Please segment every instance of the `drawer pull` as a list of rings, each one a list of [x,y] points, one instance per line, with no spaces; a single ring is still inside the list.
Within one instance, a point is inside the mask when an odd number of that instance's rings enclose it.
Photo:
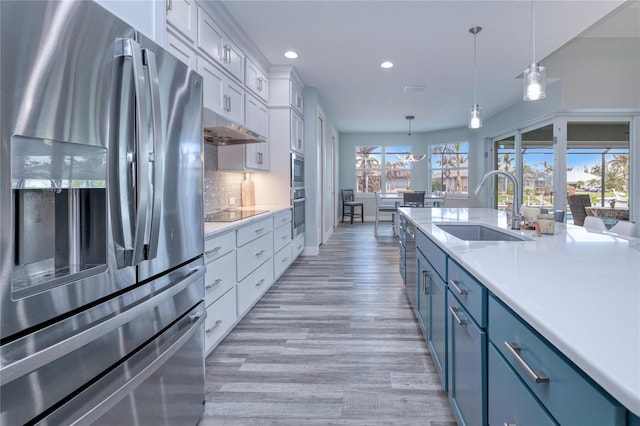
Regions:
[[[222,323],[224,321],[220,320],[217,320],[211,328],[205,330],[207,334],[208,333],[211,333],[215,331]]]
[[[279,220],[281,220],[282,223],[283,221],[283,223],[287,221],[288,219],[287,217],[283,217]]]
[[[536,372],[529,366],[521,356],[520,353],[521,348],[517,343],[513,342],[509,342],[505,341],[504,345],[511,354],[525,370],[530,377],[537,383],[545,383],[549,382],[549,378],[545,373],[540,371]]]
[[[449,307],[449,309],[454,318],[459,325],[466,325],[467,323],[467,321],[459,317],[458,313],[460,310],[460,308],[454,307]]]
[[[263,227],[257,229],[256,228],[255,233],[259,233],[263,232],[265,228]]]
[[[288,236],[289,235],[283,234],[281,237],[282,240],[285,240]]]
[[[462,289],[458,286],[458,282],[455,280],[448,280],[449,286],[453,287],[456,292],[460,295],[463,296],[467,294],[468,293],[467,290]]]
[[[423,293],[424,295],[428,295],[429,293],[429,288],[427,285],[427,280],[431,273],[427,270],[422,270],[422,281]]]
[[[222,250],[222,246],[218,246],[214,247],[214,248],[210,250],[205,252],[206,255],[214,253],[220,250],[221,248]]]
[[[218,285],[223,281],[221,280],[223,279],[219,278],[212,283],[205,286],[206,289],[208,290]]]
[[[262,256],[265,252],[264,248],[263,250],[258,251],[260,252],[255,253],[255,256],[258,257]]]
[[[288,257],[284,257],[286,258],[283,258],[281,262],[284,263],[286,263],[288,261]]]
[[[514,423],[510,423],[506,422],[502,425],[505,426],[518,426]]]
[[[263,279],[261,279],[257,284],[256,282],[255,287],[258,287],[262,285],[265,281],[264,277]]]

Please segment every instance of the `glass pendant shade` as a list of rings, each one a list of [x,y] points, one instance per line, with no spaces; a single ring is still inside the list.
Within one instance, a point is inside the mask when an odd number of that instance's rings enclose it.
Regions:
[[[526,101],[533,101],[545,98],[545,67],[534,63],[530,67],[525,70],[523,74],[524,88],[524,94],[523,99]]]
[[[479,105],[476,104],[471,107],[470,114],[469,123],[468,127],[472,129],[476,129],[482,127],[482,110],[479,106]]]

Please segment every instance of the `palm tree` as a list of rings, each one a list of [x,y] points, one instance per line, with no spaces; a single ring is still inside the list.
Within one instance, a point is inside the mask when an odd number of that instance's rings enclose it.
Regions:
[[[619,177],[622,182],[622,185],[628,181],[629,166],[628,161],[628,154],[614,154],[613,159],[608,162],[610,170],[614,172],[616,177]],[[609,185],[613,188],[615,186]]]
[[[357,148],[356,157],[356,169],[362,169],[362,174],[358,179],[358,187],[363,192],[369,192],[370,185],[375,186],[376,182],[379,189],[379,183],[370,173],[371,169],[380,169],[380,164],[377,158],[373,154],[380,148],[376,146],[370,147],[366,147],[362,146]]]

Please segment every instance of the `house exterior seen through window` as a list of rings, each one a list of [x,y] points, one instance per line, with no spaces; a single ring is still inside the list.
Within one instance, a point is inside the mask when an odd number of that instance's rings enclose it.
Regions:
[[[433,145],[431,148],[431,180],[433,192],[442,191],[452,194],[468,195],[468,163],[469,144],[466,140],[461,142]]]
[[[409,154],[411,150],[409,146],[357,146],[355,156],[356,178],[357,193],[394,192],[398,189],[406,189],[410,187],[411,179],[411,163],[405,163],[397,157]]]

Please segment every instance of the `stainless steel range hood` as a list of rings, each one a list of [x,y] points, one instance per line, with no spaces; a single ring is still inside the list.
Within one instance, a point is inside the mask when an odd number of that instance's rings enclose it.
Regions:
[[[207,108],[203,108],[204,141],[218,145],[232,145],[253,143],[266,142],[266,137],[248,129],[242,125],[238,124],[223,116]]]

